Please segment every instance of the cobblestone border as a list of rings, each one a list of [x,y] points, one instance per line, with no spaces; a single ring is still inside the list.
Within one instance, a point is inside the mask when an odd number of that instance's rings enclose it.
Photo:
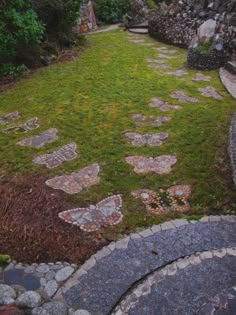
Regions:
[[[232,171],[233,179],[236,186],[236,113],[234,113],[231,124],[230,128],[229,137],[229,152],[231,160]]]
[[[178,271],[186,268],[190,266],[195,266],[200,264],[207,259],[222,258],[228,255],[232,256],[236,256],[236,248],[222,248],[222,249],[200,252],[194,254],[178,260],[154,272],[143,279],[141,283],[137,284],[132,290],[130,290],[117,306],[111,314],[114,315],[127,315],[131,309],[135,307],[139,302],[140,297],[150,295],[152,286],[158,284],[163,281],[166,276],[175,276]]]
[[[109,314],[109,313],[120,298],[133,284],[150,273],[182,257],[192,255],[193,253],[227,247],[232,247],[236,246],[236,237],[235,232],[236,216],[211,216],[207,217],[203,217],[199,222],[182,219],[173,220],[159,225],[155,225],[143,231],[132,234],[116,242],[113,242],[99,251],[83,264],[56,294],[55,299],[64,298],[68,305],[76,309],[80,308],[85,309],[92,314],[101,315]]]

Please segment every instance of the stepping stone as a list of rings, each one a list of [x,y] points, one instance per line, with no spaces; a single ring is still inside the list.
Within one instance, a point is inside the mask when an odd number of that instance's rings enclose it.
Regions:
[[[146,42],[145,41],[141,39],[139,40],[140,39],[134,40],[136,39],[134,39],[130,40],[130,41],[137,44],[142,43]]]
[[[161,69],[170,69],[173,68],[169,65],[165,64],[155,65],[157,64],[151,64],[147,66],[149,66],[149,67],[156,70]]]
[[[10,132],[17,133],[25,133],[33,130],[39,128],[39,119],[36,117],[27,121],[23,124],[18,126],[9,127],[9,128],[3,130],[3,132],[8,133],[12,133]]]
[[[223,96],[222,96],[218,93],[214,87],[209,86],[205,88],[200,88],[198,89],[201,93],[203,96],[216,99],[221,100],[223,99]]]
[[[179,100],[180,101],[185,102],[198,103],[199,101],[198,99],[191,97],[185,94],[183,91],[178,90],[173,92],[172,91],[171,97]]]
[[[19,112],[17,111],[13,112],[12,112],[4,116],[1,116],[0,119],[0,125],[4,125],[10,123],[10,122],[20,118],[21,116]]]
[[[148,34],[148,28],[131,28],[130,27],[129,32],[139,34]]]
[[[171,54],[177,53],[177,50],[168,50],[165,52],[169,52],[167,53]]]
[[[161,111],[178,110],[182,109],[182,106],[174,105],[172,105],[159,99],[160,98],[154,98],[151,100],[151,104],[150,102],[149,107],[153,108],[157,108],[161,110]]]
[[[182,70],[176,70],[178,71],[171,72],[167,72],[168,75],[176,76],[177,77],[181,77],[188,74],[188,73]]]
[[[168,133],[164,132],[153,134],[141,134],[133,132],[129,132],[125,134],[125,135],[131,145],[136,146],[148,146],[152,147],[157,146],[161,146],[168,137]]]
[[[120,210],[122,206],[122,199],[120,195],[114,195],[103,200],[95,205],[91,205],[86,208],[77,208],[69,210],[59,213],[59,217],[66,222],[75,225],[79,226],[83,231],[87,232],[91,232],[99,230],[108,226],[113,226],[118,224],[123,220],[123,215]]]
[[[139,45],[146,46],[154,46],[156,44],[150,43],[142,43]]]
[[[193,77],[192,81],[203,81],[207,82],[211,81],[212,78],[210,76],[206,76],[203,74],[199,72],[198,72],[194,78]]]
[[[164,53],[167,49],[167,47],[159,47],[155,49],[158,51],[162,51],[160,52],[164,51]]]
[[[149,63],[153,63],[164,64],[165,62],[165,60],[155,59],[149,58],[145,60]]]
[[[162,155],[164,156],[155,157],[155,158],[151,157],[137,156],[130,156],[125,158],[126,162],[134,167],[134,171],[138,174],[144,174],[148,173],[153,172],[160,175],[163,174],[169,174],[171,171],[171,167],[177,163],[177,159],[176,156],[172,155]]]
[[[171,187],[165,191],[166,190],[160,189],[157,193],[151,190],[147,190],[145,189],[132,192],[132,196],[137,199],[141,199],[144,204],[145,204],[147,212],[156,215],[162,214],[175,211],[180,212],[184,212],[190,210],[190,206],[188,200],[191,194],[190,186],[186,185],[177,185]]]
[[[46,167],[51,169],[60,166],[63,162],[70,161],[76,159],[78,155],[76,151],[77,147],[76,143],[71,143],[66,145],[51,153],[42,155],[33,159],[33,163],[35,164],[46,165]]]
[[[57,140],[58,138],[57,134],[58,130],[56,128],[52,128],[38,135],[24,139],[16,143],[21,146],[26,147],[40,148],[47,144],[51,143]]]
[[[170,56],[160,53],[159,54],[159,58],[172,59],[178,58],[175,56]]]
[[[137,126],[145,126],[158,127],[162,125],[166,122],[170,121],[172,118],[169,116],[155,116],[151,115],[149,116],[145,116],[141,114],[135,114],[131,116]]]
[[[98,177],[99,171],[100,173],[100,169],[99,164],[95,163],[86,167],[75,173],[69,174],[71,175],[66,175],[55,177],[46,181],[46,185],[54,189],[58,189],[63,191],[69,194],[74,194],[78,193],[87,188],[97,184],[100,182],[100,177]]]

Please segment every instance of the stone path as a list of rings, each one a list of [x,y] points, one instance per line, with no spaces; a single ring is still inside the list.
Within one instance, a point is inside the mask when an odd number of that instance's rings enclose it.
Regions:
[[[188,96],[185,92],[177,90],[177,91],[172,92],[171,97],[183,102],[197,103],[199,102],[198,99],[197,99],[193,97]]]
[[[135,114],[131,116],[137,126],[143,126],[158,127],[171,120],[171,117],[169,116],[157,116],[151,115],[147,116],[140,114]]]
[[[207,82],[211,81],[211,77],[209,76],[207,76],[199,72],[198,72],[194,78],[193,77],[192,81],[203,81]]]
[[[150,103],[149,106],[149,107],[154,108],[158,108],[160,110],[166,112],[164,111],[174,110],[178,110],[182,109],[182,107],[178,105],[172,105],[158,98],[153,98]]]
[[[127,308],[128,314],[155,314],[159,303],[154,303],[156,297],[160,300],[161,306],[169,312],[159,314],[174,314],[175,307],[181,307],[185,310],[193,304],[193,308],[188,314],[194,314],[196,307],[201,307],[223,289],[227,289],[235,285],[236,277],[236,250],[231,248],[236,247],[236,216],[220,216],[218,217],[204,217],[198,222],[194,221],[190,223],[184,220],[176,220],[168,222],[129,236],[104,248],[88,260],[61,289],[57,297],[64,297],[68,305],[76,309],[86,310],[92,315],[104,315],[109,314],[117,307],[118,311],[114,311],[114,314],[127,314],[119,308]],[[156,286],[156,273],[160,272],[163,278],[161,284],[163,289],[158,293]],[[148,281],[148,287],[146,288],[146,277],[149,273],[155,280],[152,282]],[[141,281],[141,285],[144,284],[140,290],[135,288],[136,281]],[[142,310],[146,304],[148,308],[146,312]],[[179,297],[180,292],[187,292]],[[165,291],[169,298],[165,299]],[[191,304],[187,304],[191,297]],[[133,306],[135,311],[129,310]],[[186,302],[181,300],[186,297]],[[173,292],[173,301],[171,298]],[[177,314],[186,314],[180,312]]]

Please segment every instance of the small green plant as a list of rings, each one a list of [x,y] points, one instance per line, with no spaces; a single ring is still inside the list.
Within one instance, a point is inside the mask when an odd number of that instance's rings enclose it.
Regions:
[[[102,22],[109,24],[121,21],[125,13],[127,13],[130,7],[130,1],[124,0],[98,0],[94,2],[95,8],[95,12],[98,19]]]
[[[154,9],[158,7],[155,1],[153,0],[147,0],[147,4],[149,9]]]
[[[10,256],[8,255],[0,254],[0,267],[5,267],[10,261]]]
[[[16,65],[11,63],[7,63],[5,64],[1,64],[0,67],[0,78],[3,77],[9,77],[13,79],[15,79],[21,76],[27,69],[25,65]]]
[[[202,44],[201,43],[198,47],[199,52],[204,53],[208,53],[210,49],[212,46],[212,41]]]

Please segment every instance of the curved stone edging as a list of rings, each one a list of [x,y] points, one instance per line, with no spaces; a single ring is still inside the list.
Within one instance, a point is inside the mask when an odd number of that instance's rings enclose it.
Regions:
[[[231,96],[235,99],[236,99],[236,75],[231,73],[226,69],[225,68],[221,68],[219,73],[221,81],[225,88]]]
[[[236,216],[211,216],[209,217],[204,217],[198,222],[194,221],[188,222],[182,219],[175,220],[154,226],[141,232],[132,234],[124,239],[112,243],[105,247],[90,258],[66,283],[61,289],[56,298],[62,295],[66,301],[68,305],[76,309],[85,309],[93,315],[102,315],[109,314],[120,299],[132,285],[150,273],[172,262],[195,253],[209,250],[236,246]]]
[[[205,314],[213,314],[206,310],[212,299],[218,292],[235,285],[236,271],[236,248],[224,248],[217,250],[205,251],[178,260],[154,272],[146,277],[137,285],[128,292],[112,313],[113,315],[144,314],[145,308],[145,314],[149,314],[158,312],[159,315],[164,314],[172,314],[174,308],[173,304],[180,309],[174,311],[179,314],[199,314],[199,309],[205,310]],[[229,272],[227,264],[223,259],[232,261],[232,274],[228,275],[227,280],[220,282],[221,288],[215,285],[220,280],[210,276],[221,266],[221,272],[223,275],[223,270]],[[194,285],[198,288],[198,292],[191,292],[197,296],[202,296],[199,304],[199,298],[196,297],[196,302],[192,298],[192,294],[187,294],[187,291],[191,291]],[[202,285],[208,280],[214,282],[210,285]],[[210,306],[214,311],[214,304]],[[169,299],[171,297],[174,301],[174,303]],[[185,295],[182,289],[186,290]],[[226,256],[235,256],[229,258]],[[162,297],[165,293],[165,298]],[[196,273],[198,277],[196,280]],[[236,299],[236,291],[235,296]]]
[[[236,186],[236,112],[233,116],[230,128],[229,141],[229,152],[231,160],[232,171],[233,179]]]

